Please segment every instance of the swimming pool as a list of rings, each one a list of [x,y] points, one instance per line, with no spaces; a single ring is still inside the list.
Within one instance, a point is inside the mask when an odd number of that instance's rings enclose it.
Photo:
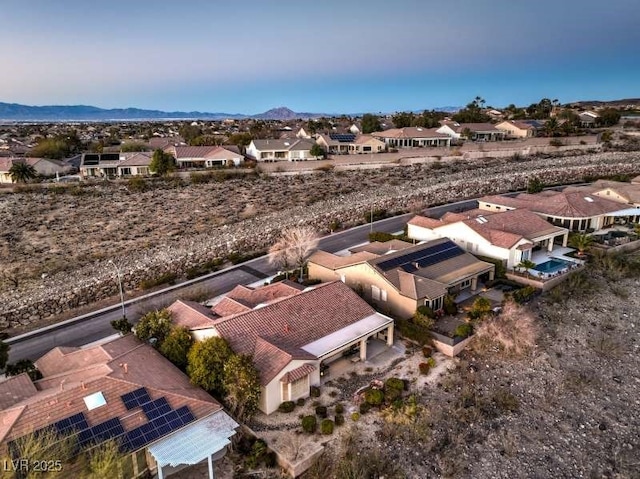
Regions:
[[[550,260],[540,264],[536,265],[533,269],[544,273],[554,273],[566,268],[570,265],[570,263],[562,260],[554,259],[550,259]]]

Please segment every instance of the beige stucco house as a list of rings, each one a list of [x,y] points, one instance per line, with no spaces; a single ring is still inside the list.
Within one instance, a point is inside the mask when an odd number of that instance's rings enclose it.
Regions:
[[[252,140],[246,150],[246,155],[258,161],[290,161],[315,160],[318,158],[311,155],[310,151],[313,146],[313,140],[304,139],[278,139]]]
[[[507,120],[496,124],[495,127],[497,129],[505,132],[507,138],[527,138],[534,137],[536,133],[536,128],[532,124],[517,120]]]
[[[550,253],[559,245],[566,247],[569,231],[565,228],[552,225],[536,214],[527,210],[513,210],[500,213],[477,209],[459,213],[447,213],[440,219],[416,216],[408,222],[407,233],[409,237],[419,241],[428,241],[438,238],[448,238],[469,253],[502,260],[507,268],[514,269],[521,261],[530,260],[533,249],[544,249]]]
[[[175,324],[189,329],[197,340],[215,336],[224,338],[236,354],[250,354],[260,374],[261,384],[260,409],[267,414],[274,412],[282,402],[309,396],[310,386],[320,384],[320,371],[341,357],[343,352],[355,346],[359,348],[361,361],[367,360],[367,340],[373,337],[384,339],[389,347],[393,344],[394,324],[392,319],[377,312],[348,287],[339,281],[307,288],[288,282],[281,282],[255,289],[241,286],[235,288],[210,309],[196,303],[179,301],[169,307]]]
[[[339,280],[357,291],[381,310],[405,318],[412,316],[418,307],[425,305],[436,311],[443,309],[445,296],[468,289],[476,291],[480,280],[493,280],[495,265],[479,260],[445,237],[417,245],[396,241],[388,249],[384,248],[385,243],[375,243],[356,250],[351,255],[341,256],[317,250],[308,260],[309,278],[331,281]]]
[[[219,166],[238,166],[243,162],[244,158],[240,153],[221,146],[170,146],[164,151],[173,155],[179,168],[209,168]]]
[[[427,147],[449,147],[451,144],[451,139],[449,135],[441,132],[434,128],[409,127],[403,128],[393,128],[381,131],[371,133],[371,136],[383,142],[389,147],[400,148]]]

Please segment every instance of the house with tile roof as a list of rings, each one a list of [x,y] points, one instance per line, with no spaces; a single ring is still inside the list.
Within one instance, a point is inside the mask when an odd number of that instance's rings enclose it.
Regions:
[[[120,153],[83,153],[80,165],[80,175],[84,178],[108,178],[138,176],[146,176],[150,175],[149,166],[152,160],[153,152],[122,152]]]
[[[124,467],[130,467],[129,477],[138,477],[156,469],[159,478],[174,467],[208,461],[212,472],[212,461],[223,455],[238,424],[225,413],[219,403],[203,390],[191,384],[188,377],[150,346],[139,341],[131,334],[116,339],[84,347],[57,347],[34,362],[43,377],[35,382],[25,373],[0,382],[0,447],[9,452],[17,440],[27,435],[50,428],[62,435],[74,435],[79,451],[110,439],[116,440],[127,459]]]
[[[530,138],[535,136],[539,130],[532,124],[524,121],[516,120],[506,120],[496,124],[494,128],[506,132],[506,138]]]
[[[476,291],[480,281],[494,279],[495,265],[477,259],[447,238],[439,238],[425,243],[399,248],[397,245],[389,251],[382,251],[376,246],[368,250],[361,250],[349,255],[338,255],[322,251],[315,252],[308,260],[309,277],[323,281],[332,281],[339,280],[357,291],[381,310],[386,311],[403,318],[407,318],[413,315],[419,306],[428,306],[436,312],[444,307],[444,297],[449,294],[456,294],[467,289]]]
[[[342,134],[331,133],[327,134],[321,134],[317,135],[316,142],[318,144],[330,154],[367,154],[384,152],[386,149],[386,144],[370,135],[358,135],[350,133]]]
[[[512,197],[496,195],[483,197],[478,200],[479,208],[486,211],[503,211],[517,209],[525,209],[535,213],[554,225],[562,227],[572,231],[598,230],[613,224],[620,218],[627,220],[634,216],[634,211],[629,211],[628,205],[593,194],[580,188],[568,188],[562,191],[552,191],[548,190],[535,194],[522,193]]]
[[[219,166],[238,166],[243,162],[244,158],[241,154],[221,146],[169,146],[163,150],[170,154],[175,158],[178,168],[209,168]]]
[[[569,231],[565,228],[552,225],[536,214],[527,210],[512,210],[504,212],[494,212],[476,209],[460,213],[447,213],[439,219],[420,216],[415,216],[408,222],[407,235],[418,241],[428,241],[438,238],[448,238],[469,253],[502,260],[508,269],[513,269],[524,260],[531,260],[533,250],[546,249],[550,254],[556,246],[561,245],[566,248]]]
[[[410,127],[393,128],[382,131],[372,132],[371,136],[383,142],[389,147],[400,148],[429,147],[448,147],[452,144],[450,136],[441,132],[434,128]]]
[[[183,302],[169,306],[174,324],[187,327],[197,340],[215,336],[224,338],[236,354],[250,355],[260,375],[262,393],[259,407],[266,415],[274,412],[282,402],[309,396],[310,386],[320,384],[320,371],[352,347],[358,347],[362,361],[367,360],[367,340],[373,337],[384,339],[389,347],[393,345],[394,320],[377,312],[345,284],[336,281],[303,289],[293,283],[277,283],[259,288],[238,287],[208,311],[189,311],[191,304]]]
[[[466,139],[474,141],[496,141],[505,140],[506,132],[499,129],[491,123],[459,123],[449,120],[441,121],[441,126],[435,130],[438,132],[449,136],[454,140]]]
[[[27,163],[33,167],[38,175],[46,177],[54,176],[57,174],[63,175],[68,173],[72,168],[72,167],[59,160],[40,158],[21,158],[10,157],[6,158],[0,158],[0,183],[13,183],[9,172],[14,163]]]
[[[257,161],[291,161],[314,160],[318,158],[311,155],[310,151],[314,144],[312,140],[302,138],[303,139],[278,139],[252,140],[246,150],[247,155]]]

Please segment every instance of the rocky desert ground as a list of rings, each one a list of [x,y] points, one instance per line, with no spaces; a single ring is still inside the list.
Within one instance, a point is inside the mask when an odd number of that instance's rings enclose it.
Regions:
[[[127,289],[136,288],[142,279],[153,278],[169,271],[183,276],[186,269],[234,251],[247,252],[267,249],[282,230],[298,224],[312,224],[321,234],[338,225],[347,227],[361,222],[372,206],[389,212],[418,211],[427,206],[487,194],[525,188],[529,178],[536,175],[549,184],[581,181],[588,177],[625,173],[637,175],[639,152],[606,152],[586,155],[549,157],[519,157],[503,159],[443,162],[375,170],[341,172],[323,171],[302,175],[273,176],[261,174],[215,178],[207,184],[173,179],[134,186],[128,183],[111,183],[0,194],[0,215],[3,219],[0,235],[0,266],[3,278],[0,294],[0,328],[37,321],[41,317],[56,315],[77,305],[117,294],[112,267],[106,261],[112,259],[121,266]]]

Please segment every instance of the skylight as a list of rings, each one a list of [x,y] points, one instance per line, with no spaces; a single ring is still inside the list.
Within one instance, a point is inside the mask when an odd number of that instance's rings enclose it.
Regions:
[[[584,197],[584,199],[588,202],[594,202],[594,199],[590,197]]]
[[[89,411],[100,407],[106,405],[106,401],[102,392],[100,391],[83,398],[86,406]]]

